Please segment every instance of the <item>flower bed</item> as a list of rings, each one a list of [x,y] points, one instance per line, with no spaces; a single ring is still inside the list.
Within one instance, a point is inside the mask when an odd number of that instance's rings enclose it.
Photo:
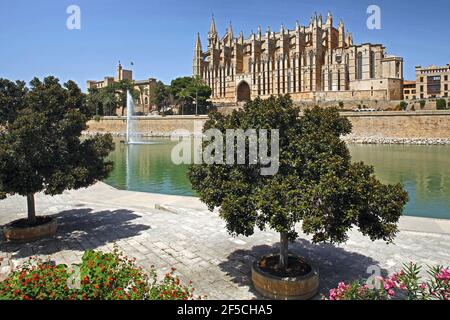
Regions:
[[[84,253],[81,264],[70,267],[63,265],[55,265],[50,262],[35,258],[31,258],[5,280],[0,283],[0,300],[187,300],[200,299],[203,297],[194,297],[194,289],[191,284],[184,285],[175,274],[174,267],[162,280],[158,281],[156,271],[152,265],[150,273],[145,273],[141,267],[136,266],[135,259],[129,259],[116,249],[111,253],[89,250]]]
[[[372,284],[357,282],[349,283],[351,284],[340,283],[337,288],[330,290],[329,296],[328,300],[423,300],[449,300],[450,296],[450,269],[442,267],[433,267],[428,270],[429,280],[422,280],[420,276],[421,267],[413,263],[404,266],[401,271],[386,278],[380,277],[376,283]]]

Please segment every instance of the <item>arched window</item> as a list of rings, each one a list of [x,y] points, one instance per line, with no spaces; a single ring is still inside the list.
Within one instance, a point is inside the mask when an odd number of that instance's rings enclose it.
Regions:
[[[361,80],[363,77],[362,66],[363,68],[363,59],[362,54],[360,51],[357,55],[356,62],[356,78],[357,80]]]
[[[340,91],[341,89],[341,72],[339,69],[338,73],[337,86],[337,90]]]
[[[262,95],[261,94],[261,78],[262,77],[258,76],[258,85],[257,83],[258,89],[258,96]]]
[[[332,86],[333,82],[332,76],[332,72],[331,69],[328,73],[328,91],[332,91],[333,90]]]
[[[323,70],[321,74],[321,87],[322,91],[325,91],[325,70]]]
[[[371,79],[375,78],[375,54],[372,50],[370,53],[370,77]]]
[[[288,93],[292,92],[291,91],[291,76],[290,72],[288,72],[287,79],[288,86],[287,89]]]
[[[349,68],[347,64],[345,67],[345,90],[349,90],[349,85],[350,79]]]

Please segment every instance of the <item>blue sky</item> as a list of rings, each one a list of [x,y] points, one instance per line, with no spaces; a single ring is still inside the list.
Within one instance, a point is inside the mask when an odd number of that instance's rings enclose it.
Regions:
[[[450,4],[448,0],[409,1],[401,0],[277,0],[226,0],[68,0],[0,0],[0,77],[29,81],[35,76],[55,75],[64,81],[71,79],[76,81],[84,90],[86,79],[100,79],[107,75],[114,75],[114,70],[119,60],[128,68],[130,60],[134,62],[135,78],[141,79],[155,77],[167,83],[175,77],[191,74],[193,50],[197,32],[200,32],[205,46],[212,12],[219,31],[222,35],[231,20],[236,34],[242,30],[246,37],[260,25],[264,32],[269,24],[273,30],[279,30],[282,23],[292,29],[298,19],[302,25],[307,24],[311,15],[316,11],[326,16],[328,10],[332,10],[335,24],[342,18],[346,27],[353,35],[355,43],[373,42],[385,44],[388,53],[403,56],[405,61],[405,79],[414,79],[414,65],[444,65],[450,62]],[[371,3],[382,7],[382,30],[368,30],[366,26],[367,15],[366,10]],[[70,30],[66,29],[67,7],[74,4],[81,8],[81,30]]]

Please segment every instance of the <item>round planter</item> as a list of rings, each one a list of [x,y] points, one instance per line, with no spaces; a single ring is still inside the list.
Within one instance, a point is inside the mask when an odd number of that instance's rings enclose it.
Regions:
[[[319,273],[317,268],[310,263],[305,261],[311,268],[311,270],[307,275],[296,277],[281,277],[273,275],[263,270],[259,266],[259,262],[263,259],[270,257],[276,256],[278,255],[272,254],[264,257],[260,260],[254,261],[252,269],[252,279],[255,289],[263,296],[271,299],[282,300],[307,300],[313,298],[318,293],[319,285]],[[290,255],[291,258],[296,256]]]
[[[40,218],[48,220],[39,224],[35,226],[15,226],[21,220],[13,222],[6,226],[5,226],[3,231],[5,239],[12,242],[30,242],[39,240],[44,238],[48,238],[54,236],[57,230],[57,223],[55,219],[51,218]]]

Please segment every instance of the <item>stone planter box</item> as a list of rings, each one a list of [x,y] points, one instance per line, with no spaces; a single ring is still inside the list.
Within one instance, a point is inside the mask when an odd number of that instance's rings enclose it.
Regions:
[[[30,242],[39,240],[45,238],[53,237],[56,233],[57,229],[57,223],[55,219],[51,218],[48,221],[38,225],[30,227],[20,227],[14,226],[15,222],[10,223],[10,224],[5,226],[3,230],[4,236],[7,241],[16,242]]]
[[[307,275],[293,278],[284,278],[272,275],[262,270],[259,266],[259,262],[258,260],[254,262],[252,269],[252,279],[255,289],[262,295],[267,298],[279,300],[307,300],[313,298],[318,293],[319,285],[319,273],[317,268],[308,262],[306,263],[311,267],[311,271]]]

